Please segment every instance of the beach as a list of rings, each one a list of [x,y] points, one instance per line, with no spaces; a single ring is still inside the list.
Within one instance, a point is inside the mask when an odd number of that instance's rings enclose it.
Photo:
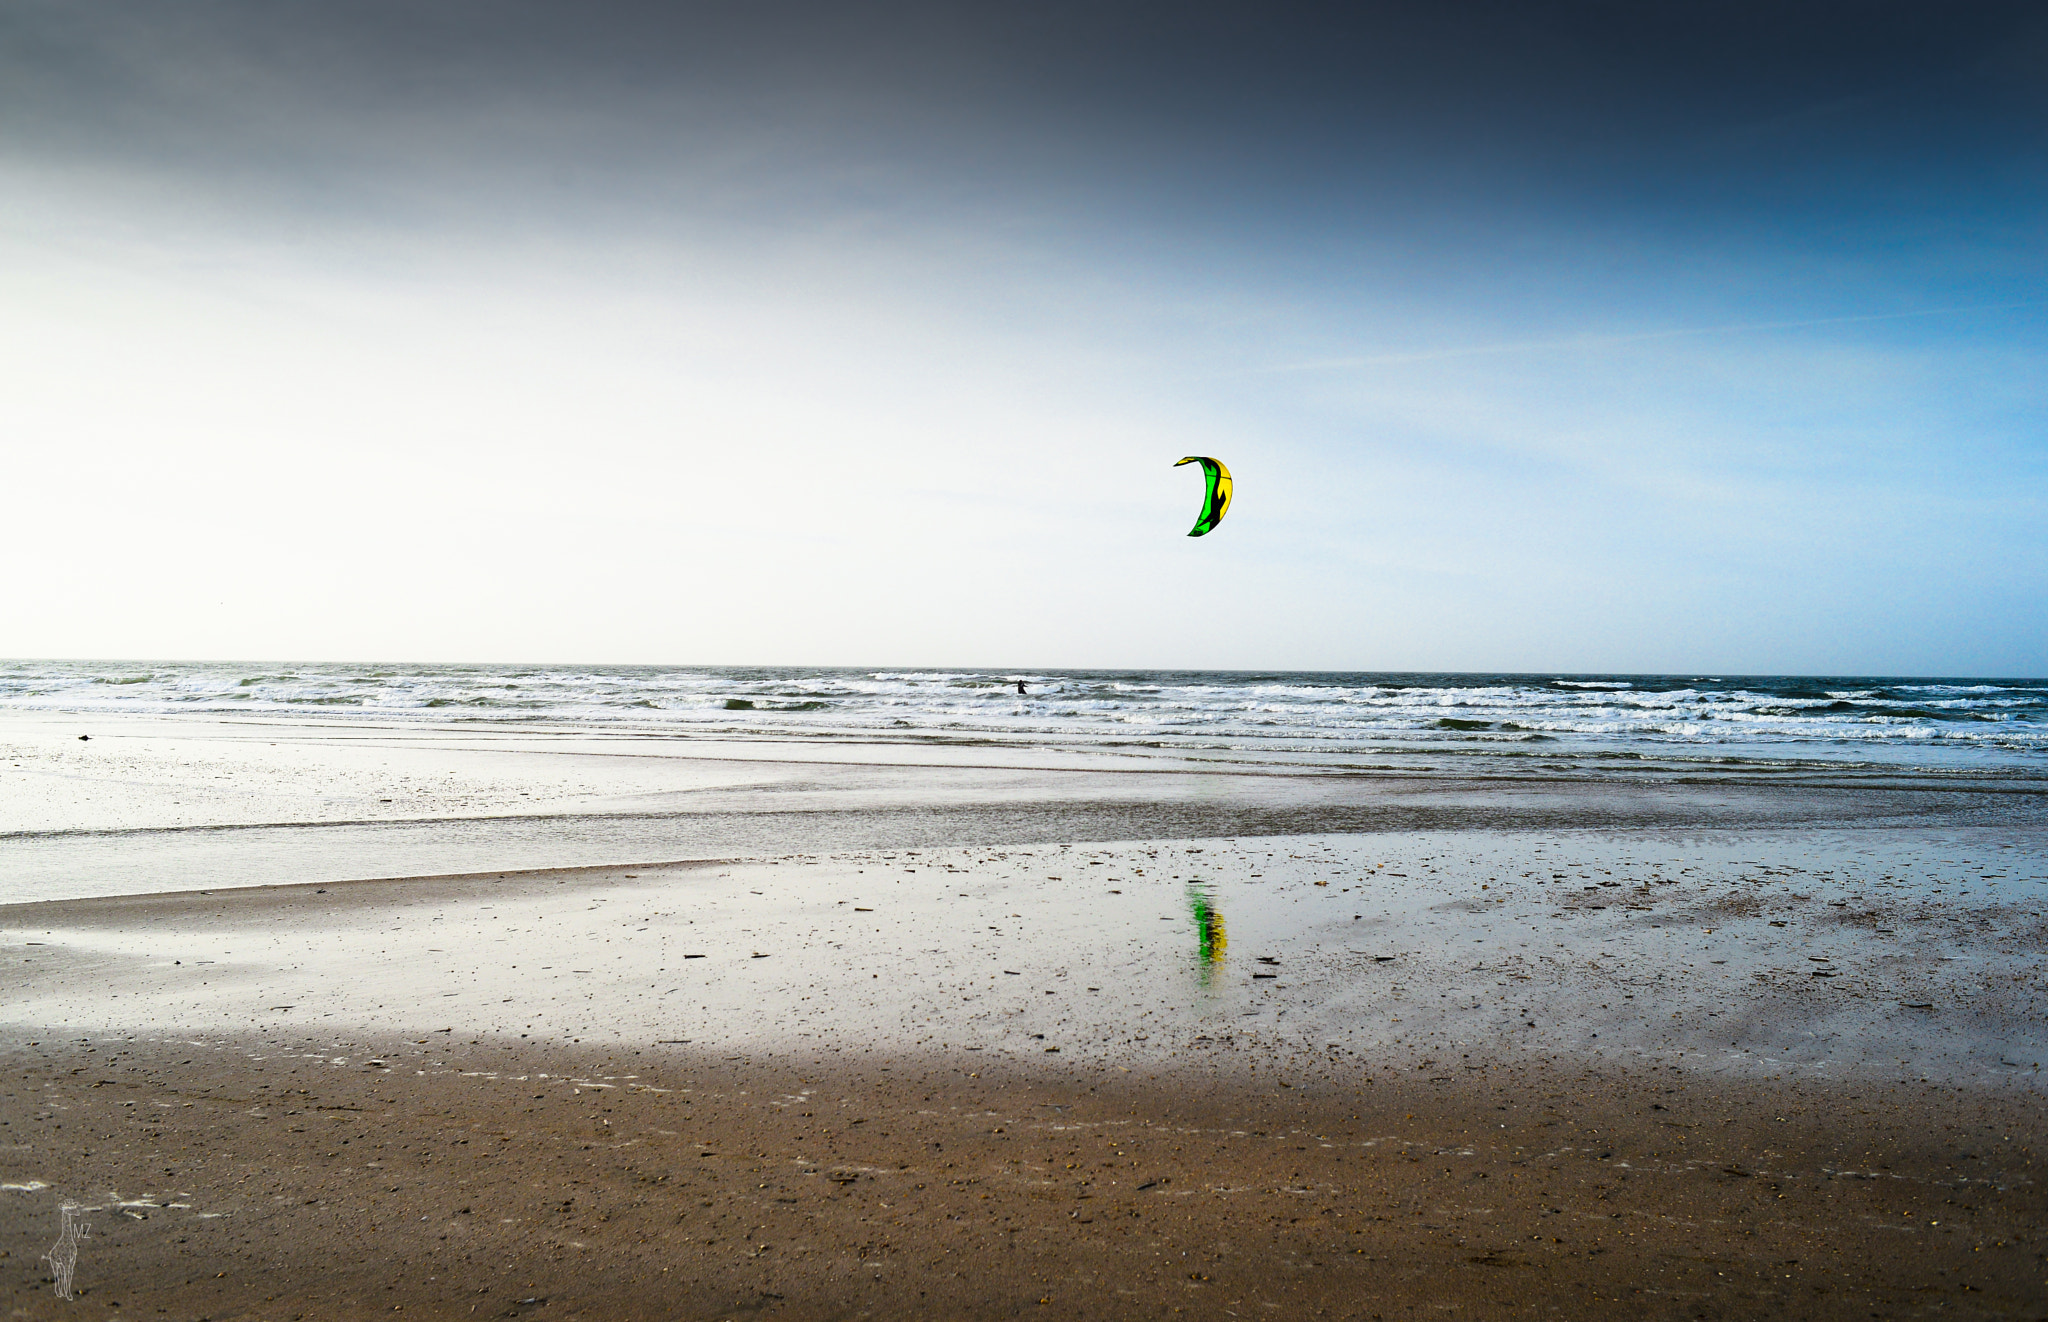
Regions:
[[[0,628],[0,1322],[1195,1320],[2048,1322],[2048,318],[2048,6],[2041,3],[1058,4],[0,0],[0,304],[10,552]]]
[[[1124,761],[1069,747],[781,741],[28,712],[7,716],[9,833],[0,838],[7,1096],[0,1097],[0,1246],[17,1317],[106,1305],[174,1316],[1296,1316],[2033,1316],[2043,1295],[2040,1066],[2048,1057],[2041,795],[2015,777],[1474,775],[1204,761],[1177,750]],[[72,1303],[56,1297],[47,1253],[66,1198],[89,1210]]]
[[[0,1322],[1193,1320],[2048,1322],[2048,304],[2048,4],[2032,3],[1063,4],[0,0],[0,304],[10,552],[0,628]]]

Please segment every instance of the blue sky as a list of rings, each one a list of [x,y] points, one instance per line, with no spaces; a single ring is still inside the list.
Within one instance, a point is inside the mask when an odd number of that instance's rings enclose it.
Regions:
[[[824,6],[0,4],[0,321],[17,553],[0,653],[41,656],[2048,674],[2044,600],[2048,15],[2029,5]],[[1189,540],[1200,479],[1174,459],[1213,453],[1238,474],[1238,506],[1216,534]]]

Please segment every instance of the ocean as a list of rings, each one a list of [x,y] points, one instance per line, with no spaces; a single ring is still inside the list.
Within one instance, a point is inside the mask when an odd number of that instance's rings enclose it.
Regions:
[[[2048,777],[2048,680],[1933,677],[996,670],[895,668],[283,664],[18,661],[0,663],[0,709],[114,716],[124,713],[450,729],[513,728],[526,733],[609,731],[681,738],[1053,748],[1077,752],[1389,772],[1551,776],[1902,775],[2033,780]]]

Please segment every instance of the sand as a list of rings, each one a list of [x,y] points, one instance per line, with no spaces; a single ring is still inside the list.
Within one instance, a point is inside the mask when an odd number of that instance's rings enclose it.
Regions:
[[[1540,766],[1500,777],[1399,773],[1371,763],[1310,765],[1217,752],[1207,758],[1154,750],[1082,753],[1045,747],[726,741],[596,731],[151,717],[95,717],[0,711],[0,904],[48,898],[851,850],[1429,830],[1744,829],[1971,825],[2023,833],[2041,824],[2043,796],[2038,783],[1813,765],[1775,775],[1705,773],[1686,781],[1622,771],[1593,777]]]
[[[178,1317],[1174,1316],[2038,1316],[2048,1292],[2040,1185],[2048,853],[2032,797],[1904,788],[1442,784],[1172,769],[1121,778],[1098,768],[767,764],[720,757],[633,774],[695,779],[700,806],[619,802],[609,781],[572,812],[630,822],[609,840],[645,846],[649,816],[690,827],[698,854],[351,880],[331,867],[298,884],[237,884],[0,905],[0,1271],[17,1317],[72,1316],[79,1307]],[[48,1261],[64,1198],[89,1208],[71,1302],[57,1298]],[[108,823],[96,856],[146,868],[150,838]],[[548,828],[512,813],[492,860]],[[458,808],[443,806],[404,829],[441,830]],[[185,825],[248,829],[259,812]],[[174,847],[164,875],[196,880]],[[336,827],[314,810],[290,830]]]
[[[1075,1066],[967,1070],[921,1055],[834,1062],[427,1041],[351,1049],[284,1040],[188,1045],[127,1040],[16,1049],[3,1060],[8,1122],[45,1176],[91,1169],[98,1207],[78,1262],[79,1304],[56,1299],[38,1263],[58,1224],[49,1190],[33,1198],[42,1215],[10,1214],[0,1246],[18,1317],[72,1317],[79,1308],[184,1317],[852,1317],[1409,1316],[2034,1316],[2042,1298],[2039,1110],[2031,1099],[1926,1088],[1728,1085],[1677,1072],[1353,1077],[1301,1068],[1260,1080],[1191,1064],[1138,1079]],[[24,1184],[18,1151],[5,1178]]]

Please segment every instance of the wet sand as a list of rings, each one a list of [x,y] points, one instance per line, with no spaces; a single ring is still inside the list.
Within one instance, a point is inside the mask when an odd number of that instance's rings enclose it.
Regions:
[[[0,902],[424,875],[838,851],[1427,830],[1681,830],[1968,825],[2019,832],[2040,829],[2048,796],[2038,782],[1910,773],[1906,768],[1813,764],[1684,778],[1603,771],[1545,762],[1493,777],[1443,769],[1421,775],[1371,763],[1311,764],[1237,754],[950,744],[706,740],[587,730],[421,726],[0,712]]]
[[[1816,830],[1430,831],[904,849],[75,900],[0,908],[5,1082],[0,1094],[0,1263],[21,1316],[70,1316],[46,1280],[60,1196],[98,1208],[77,1268],[86,1303],[190,1317],[469,1316],[700,1317],[1274,1315],[2036,1316],[2048,1291],[2040,1185],[2047,865],[2041,831],[1961,822]]]
[[[1938,831],[1609,833],[1435,832],[909,850],[99,898],[0,907],[7,962],[0,1026],[20,1034],[356,1032],[405,1036],[444,1030],[558,1044],[719,1045],[842,1053],[915,1049],[1031,1055],[1079,1051],[1109,1067],[1140,1066],[1182,1053],[1339,1052],[1358,1061],[1545,1058],[1671,1063],[1744,1077],[1927,1078],[1985,1088],[2031,1088],[2048,1053],[2042,1022],[2048,855],[2041,838],[1960,827]]]
[[[653,1318],[1291,1316],[2037,1317],[2043,1294],[2039,1110],[2031,1098],[1934,1087],[1726,1084],[1676,1071],[1461,1070],[1442,1080],[1305,1063],[1267,1077],[1191,1061],[1138,1076],[1007,1060],[977,1071],[925,1054],[822,1062],[791,1057],[406,1041],[335,1052],[332,1043],[103,1041],[15,1048],[4,1059],[11,1185],[35,1170],[99,1190],[77,1267],[78,1302],[57,1300],[35,1258],[56,1236],[51,1192],[13,1193],[0,1244],[15,1317],[133,1316],[305,1318],[389,1316]]]

